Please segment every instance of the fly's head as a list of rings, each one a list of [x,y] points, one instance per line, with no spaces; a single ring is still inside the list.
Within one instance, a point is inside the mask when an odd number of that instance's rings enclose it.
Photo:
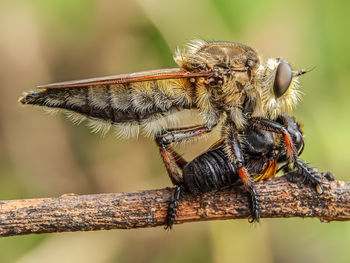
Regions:
[[[274,119],[281,114],[291,112],[301,98],[301,93],[299,90],[299,76],[303,75],[307,71],[303,70],[299,71],[294,71],[288,62],[282,58],[267,59],[268,60],[265,66],[261,65],[258,71],[256,83],[257,89],[260,93],[262,112],[269,118]]]
[[[282,58],[269,59],[266,64],[262,63],[259,55],[255,50],[248,46],[233,42],[216,42],[194,41],[189,44],[185,50],[176,52],[175,59],[178,65],[186,71],[193,72],[211,72],[210,76],[194,79],[192,83],[195,85],[197,91],[195,99],[200,109],[207,109],[211,107],[215,107],[220,115],[224,111],[234,123],[239,127],[244,127],[247,116],[260,117],[275,119],[280,115],[284,113],[290,113],[301,97],[301,93],[298,88],[298,79],[300,75],[306,73],[306,71],[294,71],[286,60]]]

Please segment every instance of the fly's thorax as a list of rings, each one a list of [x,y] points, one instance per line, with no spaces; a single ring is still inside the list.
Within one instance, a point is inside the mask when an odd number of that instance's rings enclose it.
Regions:
[[[260,58],[256,51],[250,47],[239,43],[219,41],[212,42],[208,42],[201,40],[195,40],[190,42],[184,50],[177,49],[175,53],[174,60],[181,68],[193,72],[204,70],[215,70],[215,68],[221,68],[231,70],[239,69],[240,70],[249,68],[254,69],[258,68],[260,64]]]
[[[211,115],[210,119],[215,119],[211,116],[217,115],[220,116],[224,113],[239,127],[243,127],[245,123],[243,108],[243,104],[246,99],[248,93],[252,93],[249,100],[260,105],[260,101],[253,98],[256,91],[254,85],[257,73],[260,66],[260,58],[257,52],[250,47],[239,43],[229,42],[216,42],[194,41],[189,44],[185,50],[177,50],[175,56],[175,60],[179,66],[188,71],[194,72],[199,71],[211,71],[212,75],[207,78],[194,79],[193,82],[196,87],[196,105],[204,115]]]
[[[212,126],[217,123],[220,118],[224,115],[234,122],[238,127],[242,127],[245,125],[245,121],[242,110],[245,97],[245,88],[249,83],[249,75],[245,72],[237,72],[239,73],[230,75],[223,77],[223,85],[214,86],[206,80],[196,83],[195,94],[195,103],[201,114],[207,126]]]
[[[292,69],[288,62],[282,58],[276,58],[272,59],[268,59],[266,65],[261,65],[257,72],[255,85],[261,101],[260,109],[257,109],[255,116],[267,117],[273,119],[274,119],[279,115],[283,113],[290,113],[296,105],[300,99],[301,93],[299,90],[299,82],[298,80],[299,74]]]

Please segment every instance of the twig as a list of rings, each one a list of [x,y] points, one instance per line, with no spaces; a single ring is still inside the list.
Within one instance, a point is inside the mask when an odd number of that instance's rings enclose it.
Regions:
[[[100,194],[78,196],[70,194],[55,198],[30,199],[20,200],[0,201],[0,237],[36,233],[42,233],[120,229],[144,228],[164,225],[167,209],[172,192],[171,188],[143,191],[132,193]],[[256,183],[256,188],[259,194],[262,218],[305,217],[316,217],[326,221],[336,220],[341,221],[350,220],[350,183],[333,180],[320,196],[313,188],[300,183],[294,184],[281,177]],[[195,196],[185,194],[179,204],[178,213],[175,224],[198,221],[249,218],[250,213],[248,206],[248,196],[241,188],[236,187],[224,191]]]

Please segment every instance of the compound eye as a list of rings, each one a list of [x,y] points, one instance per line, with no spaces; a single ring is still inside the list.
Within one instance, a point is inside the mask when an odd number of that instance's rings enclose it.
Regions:
[[[293,74],[291,66],[287,63],[287,62],[283,61],[278,65],[276,72],[275,80],[274,84],[274,88],[273,88],[276,99],[277,98],[281,97],[288,89],[292,80],[292,76]]]
[[[297,149],[297,150],[301,150],[300,149],[303,143],[303,136],[301,132],[299,130],[297,133],[296,131],[293,137],[294,137],[294,143]]]

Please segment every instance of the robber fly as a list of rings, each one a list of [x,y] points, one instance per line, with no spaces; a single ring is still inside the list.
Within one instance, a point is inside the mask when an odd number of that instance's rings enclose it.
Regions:
[[[114,126],[123,134],[130,135],[137,134],[140,127],[155,137],[167,170],[171,177],[178,178],[178,173],[169,165],[170,153],[167,147],[171,144],[209,133],[218,123],[222,123],[222,135],[225,153],[235,166],[238,174],[248,191],[252,192],[253,185],[244,163],[240,134],[246,128],[248,120],[255,127],[283,135],[288,158],[297,161],[297,153],[293,146],[291,137],[283,125],[276,125],[274,121],[281,113],[291,111],[300,96],[298,89],[298,78],[307,71],[293,71],[287,61],[281,58],[272,58],[263,63],[258,53],[250,47],[239,43],[229,42],[209,42],[198,40],[192,42],[183,50],[177,49],[174,59],[180,68],[156,70],[122,75],[56,83],[38,86],[38,90],[27,93],[18,101],[23,104],[29,104],[68,110],[74,121],[80,122],[84,117],[96,122],[96,129]],[[170,125],[173,114],[185,110],[198,110],[204,124],[177,128]]]
[[[169,151],[171,154],[173,169],[180,169],[182,176],[174,183],[175,189],[173,194],[173,198],[169,206],[167,218],[167,224],[166,228],[171,228],[174,222],[179,202],[181,198],[181,193],[184,192],[196,195],[204,193],[218,191],[233,186],[240,182],[237,167],[231,162],[227,158],[224,147],[223,140],[221,139],[213,145],[205,152],[189,162],[185,161],[176,151],[169,147]],[[250,127],[248,122],[248,127],[242,133],[242,146],[247,170],[252,176],[254,181],[275,177],[277,172],[278,166],[287,173],[291,174],[293,171],[293,176],[301,178],[304,183],[312,183],[320,195],[323,191],[323,180],[321,175],[317,169],[309,167],[306,163],[299,159],[296,162],[293,168],[288,165],[288,159],[286,150],[284,146],[284,141],[280,134],[274,134],[273,132],[265,131],[255,127]],[[292,141],[299,155],[304,151],[304,140],[301,127],[294,117],[284,114],[275,119],[277,123],[284,126],[292,137]],[[250,207],[252,211],[252,221],[259,220],[260,214],[258,194],[254,191],[250,195]]]

